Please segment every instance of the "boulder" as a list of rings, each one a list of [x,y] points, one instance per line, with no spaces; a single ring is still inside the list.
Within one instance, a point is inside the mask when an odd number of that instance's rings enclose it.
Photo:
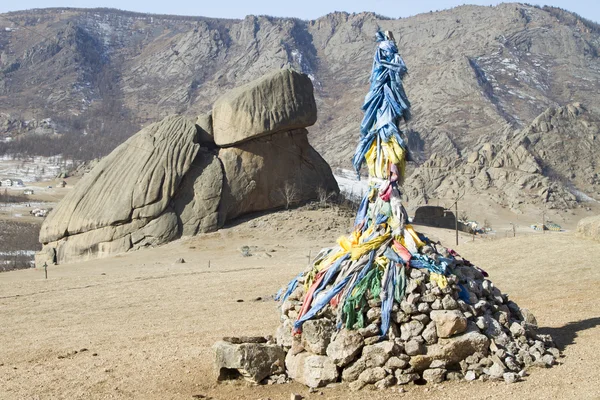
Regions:
[[[447,338],[458,333],[461,333],[465,331],[467,327],[467,320],[461,311],[455,310],[435,310],[430,313],[431,318],[435,323],[437,336],[440,338]]]
[[[179,218],[179,230],[183,236],[190,236],[202,232],[210,232],[218,229],[218,209],[220,202],[224,177],[222,165],[217,156],[201,148],[190,168],[184,177],[178,190],[173,198],[175,211]]]
[[[325,356],[316,355],[306,352],[295,354],[290,349],[285,360],[285,364],[289,377],[309,387],[314,388],[321,387],[336,381],[338,377],[338,371],[336,366],[331,359]]]
[[[261,343],[247,343],[235,344],[224,341],[219,341],[213,347],[215,354],[215,363],[217,380],[224,380],[238,377],[240,375],[252,382],[258,383],[268,376],[285,372],[285,351],[280,346]]]
[[[222,147],[238,144],[256,138],[274,133],[295,130],[313,125],[317,119],[317,110],[311,80],[305,75],[288,68],[284,68],[270,73],[245,85],[235,88],[218,99],[213,106],[212,113],[214,140],[217,145]]]
[[[329,166],[308,142],[306,129],[301,129],[257,139],[232,147],[220,149],[218,155],[223,164],[225,175],[222,200],[219,209],[219,221],[225,221],[247,213],[261,211],[281,207],[316,198],[318,189],[322,188],[329,192],[337,192],[339,189]]]
[[[326,354],[326,350],[330,342],[331,337],[335,330],[335,326],[334,323],[327,319],[323,318],[321,319],[309,320],[304,323],[302,329],[302,338],[301,343],[305,349],[315,354],[324,355]]]
[[[344,329],[342,329],[335,334],[326,351],[327,355],[332,359],[335,364],[341,367],[345,366],[353,360],[363,347],[364,341],[363,337],[355,331]]]
[[[106,157],[75,186],[46,218],[40,230],[40,241],[44,246],[56,249],[56,262],[61,263],[81,259],[99,257],[149,245],[164,243],[173,239],[179,235],[179,219],[170,204],[184,176],[192,166],[200,147],[197,143],[197,132],[195,124],[181,116],[172,116],[146,127],[118,147]]]
[[[577,232],[580,237],[588,238],[593,240],[600,241],[600,215],[596,215],[598,216],[593,216],[584,218],[579,221],[577,227]]]
[[[427,347],[427,356],[432,359],[444,360],[447,364],[456,363],[477,352],[484,354],[488,353],[490,341],[485,335],[472,331],[449,338],[439,338],[438,343]]]
[[[214,145],[214,135],[212,123],[212,114],[201,114],[197,117],[196,121],[196,125],[198,132],[198,141],[202,144],[210,145]]]

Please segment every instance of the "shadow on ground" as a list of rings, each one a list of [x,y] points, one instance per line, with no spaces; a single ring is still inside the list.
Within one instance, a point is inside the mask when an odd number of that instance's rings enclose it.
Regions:
[[[574,322],[570,322],[561,327],[555,328],[540,328],[539,333],[551,335],[560,351],[562,351],[568,346],[574,343],[575,338],[578,336],[578,332],[596,327],[600,325],[600,317],[596,317]]]

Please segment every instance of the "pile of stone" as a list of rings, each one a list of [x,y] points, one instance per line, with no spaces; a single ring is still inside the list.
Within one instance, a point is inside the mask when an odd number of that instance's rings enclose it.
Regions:
[[[281,324],[277,331],[276,342],[287,351],[285,363],[289,377],[310,387],[320,387],[337,381],[348,382],[353,389],[359,389],[367,385],[383,388],[419,381],[438,383],[448,380],[502,379],[510,383],[517,381],[527,374],[527,369],[532,366],[549,367],[555,364],[560,355],[551,337],[537,332],[537,323],[532,313],[511,301],[486,277],[486,273],[465,260],[457,258],[447,277],[448,286],[440,288],[428,270],[411,268],[407,278],[405,296],[400,304],[395,302],[392,309],[390,329],[386,335],[380,337],[381,311],[381,299],[369,297],[369,308],[365,315],[368,325],[358,330],[336,329],[336,312],[329,305],[314,318],[304,322],[301,334],[293,335],[293,325],[300,309],[305,292],[302,281],[281,306]],[[421,249],[424,253],[447,256],[447,249],[431,244]],[[469,301],[462,300],[458,294],[464,289]]]
[[[561,355],[550,336],[538,333],[536,319],[527,309],[521,308],[504,294],[488,279],[486,273],[457,256],[446,278],[448,285],[441,288],[428,270],[411,268],[407,277],[405,295],[401,303],[393,303],[390,327],[386,335],[381,336],[381,300],[368,294],[368,310],[364,317],[368,323],[365,327],[354,330],[336,327],[336,311],[329,304],[315,317],[304,322],[301,334],[293,334],[293,326],[299,313],[305,293],[303,277],[299,278],[298,286],[281,305],[281,323],[274,338],[227,338],[215,345],[218,380],[241,376],[256,383],[281,383],[291,378],[312,388],[321,387],[336,382],[347,382],[354,391],[370,385],[380,389],[417,382],[438,383],[448,380],[503,380],[509,383],[520,381],[530,367],[551,367]],[[420,250],[432,256],[448,256],[447,249],[431,243]]]

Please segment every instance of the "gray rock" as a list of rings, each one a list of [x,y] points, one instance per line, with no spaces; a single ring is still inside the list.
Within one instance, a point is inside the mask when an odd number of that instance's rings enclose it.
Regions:
[[[291,348],[293,341],[292,331],[293,327],[293,322],[289,319],[284,319],[282,323],[278,327],[276,333],[276,342],[279,346]]]
[[[425,314],[429,314],[429,313],[431,310],[431,306],[426,302],[422,302],[417,305],[417,309],[419,313]]]
[[[432,310],[441,310],[443,308],[442,303],[440,299],[436,298],[436,299],[431,305]]]
[[[490,341],[485,335],[472,331],[449,338],[440,338],[437,344],[428,346],[426,354],[434,359],[440,359],[445,361],[448,363],[457,363],[469,356],[477,352],[484,354],[487,354]]]
[[[429,366],[430,369],[441,368],[445,368],[446,366],[446,362],[443,360],[439,360],[433,360]]]
[[[436,330],[436,325],[434,321],[431,321],[426,327],[421,334],[427,344],[433,344],[437,342],[438,338]]]
[[[397,347],[394,342],[384,341],[379,343],[363,347],[361,359],[363,359],[367,368],[380,367],[384,365],[388,360],[389,358],[397,353]]]
[[[227,221],[243,214],[296,204],[296,203],[317,198],[317,193],[321,188],[330,193],[337,193],[339,189],[329,166],[308,142],[307,131],[300,129],[257,139],[232,147],[220,149],[218,156],[222,163],[225,175],[221,202],[219,206],[219,222]]]
[[[380,327],[376,324],[371,324],[367,326],[358,330],[359,331],[357,332],[365,338],[376,336],[378,336],[380,332]]]
[[[317,112],[311,80],[305,75],[288,68],[284,68],[270,73],[245,85],[235,88],[216,100],[212,108],[214,140],[218,146],[229,146],[274,133],[303,128],[313,125],[317,119]]]
[[[374,368],[370,368],[366,369],[359,375],[358,380],[367,384],[372,384],[386,377],[387,373],[384,368],[380,367],[376,367]]]
[[[353,360],[363,347],[364,343],[364,339],[358,332],[345,329],[342,329],[335,334],[326,350],[327,356],[330,357],[335,364],[341,367],[345,366]]]
[[[212,123],[212,114],[201,114],[197,117],[196,122],[198,133],[198,141],[202,144],[214,144],[214,135]]]
[[[404,359],[394,356],[389,358],[385,364],[385,367],[392,369],[404,369],[408,367],[409,365],[408,361]]]
[[[332,335],[335,331],[335,326],[333,322],[325,318],[319,319],[311,319],[305,322],[302,327],[302,340],[301,342],[305,349],[315,354],[325,355]]]
[[[376,382],[374,385],[377,389],[382,390],[386,389],[394,385],[396,381],[394,376],[393,375],[389,375],[384,378]]]
[[[445,379],[446,374],[446,370],[441,368],[437,368],[435,369],[427,369],[423,371],[422,375],[424,380],[428,382],[429,383],[440,383],[444,381]]]
[[[420,335],[424,328],[424,325],[420,322],[416,320],[412,320],[406,323],[405,323],[400,326],[401,334],[401,339],[406,341],[413,337]]]
[[[487,372],[490,377],[494,379],[498,379],[503,377],[504,372],[505,374],[505,369],[499,364],[495,363],[494,362],[490,368],[489,368]]]
[[[447,294],[442,300],[442,307],[446,310],[455,310],[459,308],[458,303],[451,295]]]
[[[461,381],[463,378],[464,380],[464,376],[461,372],[455,371],[448,371],[446,375],[446,380],[451,381]]]
[[[335,382],[339,376],[337,368],[331,359],[325,356],[315,355],[305,352],[295,354],[290,350],[285,359],[285,364],[289,377],[309,387],[314,388],[325,386],[330,383]]]
[[[413,373],[403,373],[403,371],[399,370],[398,369],[395,373],[396,380],[398,385],[405,385],[415,381],[419,379],[420,378],[419,374]]]
[[[346,382],[352,382],[357,380],[359,376],[366,368],[364,359],[360,358],[361,359],[356,360],[352,363],[350,363],[347,367],[343,369],[342,374],[342,380]]]
[[[180,235],[179,218],[171,207],[173,198],[184,176],[190,168],[200,148],[196,142],[197,132],[195,124],[183,117],[171,116],[157,123],[149,125],[120,145],[101,161],[75,185],[59,203],[43,222],[40,231],[40,242],[46,247],[55,249],[57,264],[85,259],[101,257],[134,249],[166,243]],[[214,192],[218,204],[221,184],[206,190]],[[211,204],[207,206],[208,214],[215,207]],[[197,218],[201,220],[210,215],[204,215]],[[210,229],[215,229],[217,225],[210,225]]]
[[[215,354],[215,366],[218,380],[224,380],[229,378],[233,375],[232,370],[236,371],[246,379],[256,383],[271,375],[285,373],[285,352],[280,346],[261,343],[250,343],[234,344],[223,341],[219,341],[213,347]]]
[[[503,374],[503,378],[505,382],[510,384],[518,382],[520,380],[520,376],[516,373],[512,372],[507,372]]]
[[[435,310],[430,313],[431,319],[435,322],[437,335],[441,338],[446,338],[465,331],[467,328],[467,320],[461,312],[457,310]]]
[[[424,352],[424,346],[420,343],[414,339],[409,340],[405,345],[405,353],[410,356],[413,356],[421,354]]]
[[[471,370],[465,373],[464,378],[467,381],[473,381],[477,379],[477,375],[475,371]]]

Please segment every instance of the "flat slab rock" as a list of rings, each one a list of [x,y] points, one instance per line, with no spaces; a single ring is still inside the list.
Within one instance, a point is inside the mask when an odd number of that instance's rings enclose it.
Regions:
[[[218,341],[213,347],[215,354],[215,366],[217,378],[220,381],[242,377],[252,382],[257,383],[271,375],[281,374],[285,372],[285,352],[281,346],[264,343],[242,343],[236,344],[225,341]]]

